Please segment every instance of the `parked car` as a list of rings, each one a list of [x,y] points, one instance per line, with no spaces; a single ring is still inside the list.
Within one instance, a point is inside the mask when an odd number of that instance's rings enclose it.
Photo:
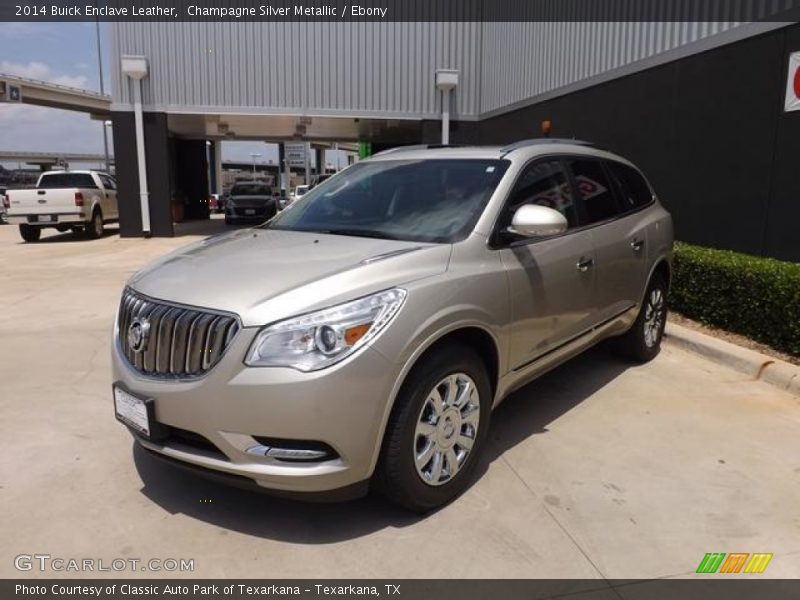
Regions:
[[[422,147],[390,150],[358,163],[299,199],[296,205],[264,225],[199,242],[154,263],[130,279],[122,295],[113,342],[113,390],[117,416],[146,451],[198,470],[267,490],[346,497],[361,494],[371,484],[402,506],[421,512],[446,504],[466,488],[487,442],[491,412],[509,393],[608,337],[634,361],[649,361],[658,354],[664,329],[672,267],[673,222],[636,166],[616,155],[576,141],[533,140],[502,147],[474,148]]]
[[[225,211],[225,222],[229,224],[243,222],[262,222],[273,217],[277,212],[277,202],[270,187],[263,183],[241,182],[233,185],[226,202]]]
[[[279,211],[283,210],[290,205],[290,199],[288,198],[283,190],[277,190],[277,188],[274,192],[274,196],[277,202],[277,206]]]
[[[6,195],[6,187],[0,187],[0,223],[6,224],[7,220],[7,213],[9,205],[8,199]]]
[[[293,202],[299,199],[309,191],[311,187],[310,185],[298,185],[290,194],[290,202]]]
[[[211,194],[208,199],[209,209],[211,212],[220,213],[225,213],[226,199],[225,195],[221,194]]]
[[[325,173],[323,174],[315,175],[312,180],[311,190],[316,186],[321,184],[328,179],[334,175],[333,173]]]
[[[27,242],[37,241],[40,237],[42,229],[53,228],[62,231],[84,232],[91,240],[103,236],[105,223],[118,221],[117,195],[115,179],[106,173],[94,171],[47,171],[40,176],[35,189],[13,189],[6,192],[9,203],[8,222],[19,226],[21,237]]]

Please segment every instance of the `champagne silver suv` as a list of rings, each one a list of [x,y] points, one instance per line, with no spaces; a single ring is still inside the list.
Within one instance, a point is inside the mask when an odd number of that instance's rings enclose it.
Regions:
[[[636,361],[648,361],[658,354],[665,323],[673,240],[673,224],[640,171],[624,158],[575,140],[529,140],[504,147],[405,147],[381,153],[330,178],[263,225],[207,239],[167,255],[132,277],[125,288],[115,323],[113,351],[115,413],[143,448],[168,461],[237,483],[283,493],[344,498],[363,493],[370,484],[404,507],[423,512],[450,501],[466,488],[486,443],[492,409],[510,392],[603,339],[614,337],[619,349]]]

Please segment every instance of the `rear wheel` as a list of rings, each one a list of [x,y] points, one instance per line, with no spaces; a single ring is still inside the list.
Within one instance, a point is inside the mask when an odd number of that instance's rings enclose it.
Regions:
[[[413,511],[424,512],[446,504],[462,493],[469,484],[487,435],[492,402],[490,382],[485,365],[473,351],[459,346],[447,346],[434,351],[411,372],[403,386],[387,427],[376,479],[377,486],[391,501]]]
[[[35,242],[39,240],[41,236],[41,228],[25,224],[21,224],[19,227],[20,234],[22,238],[25,242]]]
[[[640,312],[631,329],[618,340],[619,348],[624,355],[638,362],[646,362],[652,360],[659,353],[667,317],[667,282],[661,274],[654,274],[648,286]]]
[[[86,234],[89,239],[97,239],[102,237],[104,232],[104,225],[101,210],[97,209],[93,212],[91,221],[87,225],[85,229]]]

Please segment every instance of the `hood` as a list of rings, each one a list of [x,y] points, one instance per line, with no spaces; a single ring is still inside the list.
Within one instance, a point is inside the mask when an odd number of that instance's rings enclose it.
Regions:
[[[450,245],[386,240],[358,237],[262,229],[246,229],[196,242],[162,257],[133,276],[128,283],[135,290],[154,298],[190,305],[234,312],[240,316],[245,326],[261,325],[445,272],[452,249]]]

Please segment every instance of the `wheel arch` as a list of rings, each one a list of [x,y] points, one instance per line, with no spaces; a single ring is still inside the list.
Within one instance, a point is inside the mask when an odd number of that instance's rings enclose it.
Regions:
[[[449,344],[463,344],[475,350],[486,367],[491,387],[492,402],[494,407],[501,370],[501,358],[500,343],[493,333],[481,325],[474,323],[459,323],[437,332],[426,339],[409,358],[400,373],[392,390],[390,400],[382,420],[377,444],[370,467],[370,472],[374,472],[384,445],[387,425],[397,406],[397,401],[408,379],[418,365],[430,354]]]

